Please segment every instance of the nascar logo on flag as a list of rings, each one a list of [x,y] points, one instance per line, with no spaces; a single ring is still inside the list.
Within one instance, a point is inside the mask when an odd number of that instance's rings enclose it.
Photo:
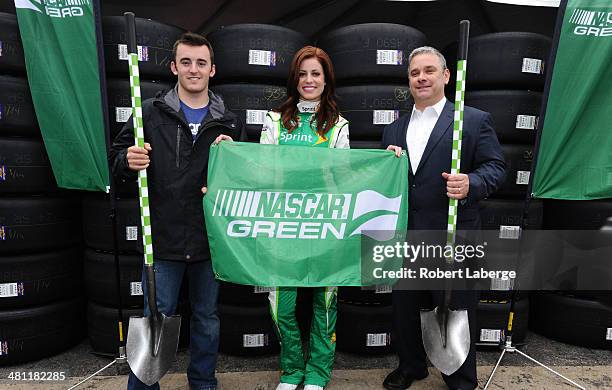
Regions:
[[[92,6],[90,0],[65,0],[63,4],[55,0],[15,0],[15,7],[18,9],[30,9],[40,13],[44,13],[50,17],[55,18],[63,18],[84,16],[86,13],[83,8],[83,6],[88,7]]]
[[[228,237],[263,237],[283,239],[335,239],[339,240],[362,233],[376,239],[390,239],[397,224],[402,195],[390,199],[370,189],[356,194],[304,193],[247,191],[224,189],[216,192],[212,216],[225,219],[227,226],[226,233]]]

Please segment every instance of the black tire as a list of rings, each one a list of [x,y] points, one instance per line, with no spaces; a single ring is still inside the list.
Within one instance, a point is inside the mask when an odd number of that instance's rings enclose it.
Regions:
[[[145,47],[143,55],[139,62],[139,70],[141,78],[174,80],[175,76],[170,72],[170,64],[172,60],[172,49],[175,42],[185,30],[180,28],[148,19],[136,18],[136,35],[137,45]],[[127,41],[125,31],[125,21],[123,16],[108,16],[103,18],[102,24],[104,45],[104,54],[107,74],[127,76],[129,74],[127,61],[119,58],[119,45],[125,45]]]
[[[130,116],[132,111],[131,104],[130,84],[129,79],[117,79],[109,78],[107,81],[107,87],[109,118],[111,138],[112,140],[122,128]],[[158,92],[167,91],[175,86],[171,82],[141,80],[140,84],[142,100],[155,97]]]
[[[0,106],[0,135],[36,136],[40,136],[37,119],[34,109],[31,93],[26,79],[21,77],[5,76],[0,76]]]
[[[91,249],[86,249],[84,253],[84,277],[88,299],[93,302],[102,305],[113,307],[117,306],[117,297],[115,271],[114,254],[110,253],[98,252]],[[127,255],[119,254],[120,274],[120,284],[122,307],[129,308],[143,308],[143,299],[141,281],[142,277],[143,259],[143,255]]]
[[[549,57],[551,45],[551,38],[540,34],[525,32],[500,32],[477,36],[469,40],[467,79],[467,86],[471,89],[487,89],[492,88],[542,90],[544,86],[546,69],[549,65]],[[456,74],[456,45],[445,50],[446,58],[451,71],[451,89],[455,86],[454,81]]]
[[[302,343],[306,343],[309,342],[310,336],[310,331],[312,323],[314,296],[314,289],[312,288],[302,287],[304,288],[298,288],[298,294],[296,300],[296,318],[300,332]]]
[[[279,107],[287,99],[286,88],[282,86],[244,83],[245,84],[222,84],[216,85],[212,88],[214,92],[219,93],[223,98],[225,105],[243,121],[248,136],[248,140],[254,142],[259,142],[264,117],[265,113],[262,111],[268,111]]]
[[[553,293],[543,293],[531,294],[531,306],[529,328],[534,331],[546,337],[556,340],[575,345],[591,348],[612,349],[612,333],[611,329],[612,319],[612,308],[594,300],[589,300]]]
[[[2,52],[0,56],[0,73],[4,74],[9,73],[25,75],[25,59],[18,26],[16,15],[0,12],[0,39]]]
[[[612,199],[588,200],[552,200],[546,199],[544,202],[544,211],[543,226],[545,229],[566,230],[597,230],[606,224],[606,220],[612,216]]]
[[[481,221],[481,228],[484,230],[500,230],[500,226],[521,226],[525,201],[521,199],[485,199],[479,202]],[[527,229],[542,229],[543,208],[543,204],[541,200],[531,200],[528,212]]]
[[[585,257],[584,261],[590,261],[595,260],[594,254],[598,253],[603,256],[610,253],[611,232],[600,229],[612,215],[612,199],[584,200],[552,200],[544,199],[543,228],[554,230],[571,230],[563,235],[563,239],[566,243],[568,252],[564,257],[570,257],[577,254],[576,250],[589,251],[584,253]],[[611,273],[607,267],[597,274],[599,282],[593,280],[593,284],[600,283],[606,276],[604,272]]]
[[[408,56],[412,50],[426,43],[426,38],[424,34],[413,28],[405,25],[386,23],[366,23],[343,27],[332,31],[321,38],[318,43],[330,56],[333,60],[336,76],[339,82],[361,82],[375,80],[379,81],[383,80],[402,82],[406,82],[407,78]],[[382,49],[398,53],[389,59],[396,60],[394,64],[385,63],[385,61],[379,61],[378,55]]]
[[[116,308],[99,305],[90,301],[87,304],[87,322],[88,336],[93,353],[105,356],[115,356],[118,351],[118,314]],[[190,320],[189,303],[185,301],[180,301],[176,309],[181,316],[181,322],[179,340],[179,350],[186,348],[189,344],[190,329],[189,324]],[[123,314],[123,331],[124,340],[127,340],[129,327],[129,320],[131,316],[139,317],[143,317],[143,308],[129,308],[122,310]]]
[[[307,44],[307,38],[300,33],[284,27],[262,24],[237,24],[222,27],[207,35],[214,49],[216,68],[215,80],[220,82],[229,80],[240,81],[252,80],[263,81],[270,81],[274,80],[286,83],[293,55],[301,48]],[[253,57],[250,64],[250,51],[263,51],[268,52],[267,56],[274,59],[274,65],[259,65],[253,64]],[[266,64],[272,64],[269,60]]]
[[[518,2],[514,4],[487,1],[479,4],[484,12],[484,16],[488,19],[492,26],[495,26],[496,31],[526,31],[538,33],[550,36],[554,33],[558,11],[558,7],[530,6],[526,7]]]
[[[110,202],[107,196],[88,196],[83,198],[82,204],[83,212],[83,225],[84,239],[87,246],[96,249],[106,251],[113,251],[113,241],[112,226],[110,216]],[[130,198],[129,199],[117,198],[116,203],[117,233],[118,251],[124,253],[142,253],[142,242],[140,212],[138,199]]]
[[[268,289],[246,285],[242,285],[219,281],[219,303],[224,304],[238,306],[263,306],[268,305]]]
[[[413,103],[408,85],[402,85],[369,85],[340,87],[336,89],[339,108],[342,114],[349,122],[349,132],[352,140],[382,140],[383,128],[403,114],[409,113],[412,108]]]
[[[612,308],[612,291],[594,291],[592,292],[596,300],[603,304],[608,306],[608,307]],[[609,217],[606,224],[602,228],[600,232],[601,237],[608,237],[608,242],[612,242],[612,217]]]
[[[485,300],[481,299],[478,304],[477,314],[478,334],[477,346],[496,346],[503,342],[507,327],[510,304],[509,300]],[[527,332],[529,320],[529,301],[526,297],[515,302],[513,325],[513,334],[512,339],[514,343],[520,343],[524,342]],[[499,335],[500,339],[495,340]]]
[[[71,198],[43,197],[0,197],[0,214],[3,220],[0,230],[0,234],[3,238],[0,242],[0,254],[17,253],[21,254],[63,247],[79,243],[81,239],[79,226],[80,214],[74,205],[79,201]]]
[[[482,227],[482,241],[486,243],[484,264],[488,270],[517,270],[521,280],[525,280],[526,272],[519,267],[519,250],[526,256],[534,250],[533,240],[519,240],[525,200],[520,199],[486,199],[479,202]],[[509,299],[511,292],[509,291],[514,283],[510,280],[503,280],[497,279],[488,284],[483,285],[483,290],[480,298],[487,299]],[[538,200],[531,200],[528,212],[528,219],[525,229],[536,230],[541,229],[542,223],[542,202]]]
[[[45,147],[42,140],[11,137],[2,137],[0,140],[0,166],[0,193],[36,193],[51,192],[57,189],[55,180],[47,154]]]
[[[533,146],[529,145],[502,145],[502,149],[506,164],[506,177],[504,182],[498,190],[492,196],[496,198],[518,198],[525,199],[533,156]]]
[[[373,355],[391,353],[392,306],[366,306],[354,305],[338,302],[338,314],[336,327],[337,341],[337,347],[340,351],[366,355]]]
[[[594,291],[592,292],[596,300],[600,302],[602,304],[607,306],[612,309],[612,291]]]
[[[4,366],[33,361],[57,354],[79,343],[84,336],[84,309],[82,300],[79,298],[46,305],[23,309],[0,311],[0,347],[2,351],[0,355],[0,366]]]
[[[351,139],[350,142],[350,148],[353,149],[381,149],[382,147],[382,140],[355,140]],[[350,128],[349,131],[350,133]]]
[[[269,307],[266,305],[258,307],[248,307],[219,304],[218,309],[221,327],[220,332],[220,352],[231,355],[248,356],[252,356],[267,355],[277,353],[280,349],[278,340],[274,330],[274,326],[269,311]],[[252,346],[245,347],[248,343]]]
[[[94,353],[104,355],[114,355],[118,350],[118,329],[117,324],[118,318],[117,310],[111,307],[102,306],[90,301],[87,305],[87,317],[88,337]],[[129,318],[132,316],[143,316],[143,308],[127,308],[122,310],[124,320],[123,324],[124,340],[127,340],[127,334],[129,327]]]
[[[339,287],[338,294],[338,302],[361,305],[391,305],[391,290],[384,291],[384,290],[377,291],[374,287],[370,288],[363,287]]]
[[[512,290],[480,290],[480,301],[510,301],[512,294]],[[530,292],[525,290],[521,290],[517,292],[517,300],[528,299]]]
[[[494,128],[498,138],[501,143],[532,144],[535,142],[536,131],[538,124],[542,99],[541,92],[514,90],[491,90],[489,91],[467,91],[465,95],[465,104],[491,113],[493,120]]]
[[[14,296],[0,298],[0,309],[5,310],[42,305],[76,296],[82,287],[82,258],[80,248],[72,248],[58,251],[51,251],[42,253],[25,255],[7,255],[0,257],[0,285],[8,285]]]

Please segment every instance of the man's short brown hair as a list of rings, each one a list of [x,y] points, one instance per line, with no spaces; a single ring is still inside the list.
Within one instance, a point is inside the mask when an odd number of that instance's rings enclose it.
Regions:
[[[206,46],[209,50],[210,54],[211,64],[212,66],[214,63],[214,54],[212,46],[210,42],[203,36],[199,34],[191,32],[186,32],[181,35],[178,40],[174,43],[172,53],[173,51],[173,60],[176,61],[177,48],[179,44],[184,44],[190,46]]]

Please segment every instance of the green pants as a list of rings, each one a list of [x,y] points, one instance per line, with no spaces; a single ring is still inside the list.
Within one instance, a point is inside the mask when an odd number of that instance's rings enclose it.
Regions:
[[[280,382],[295,384],[303,383],[325,387],[330,379],[334,361],[336,341],[335,329],[337,309],[337,287],[326,287],[314,288],[313,299],[313,314],[308,352],[308,358],[305,363],[302,349],[300,333],[295,314],[297,288],[291,287],[280,287],[269,293],[271,314],[274,321],[281,346],[280,359],[280,364],[282,372]]]

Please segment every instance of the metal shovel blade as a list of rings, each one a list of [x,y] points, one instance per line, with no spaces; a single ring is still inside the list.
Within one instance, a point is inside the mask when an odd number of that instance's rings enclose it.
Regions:
[[[141,381],[149,386],[158,382],[171,366],[175,358],[179,340],[181,317],[177,315],[168,317],[160,312],[158,317],[154,315],[143,317],[130,317],[126,350],[128,363],[135,376]]]
[[[470,348],[470,334],[469,329],[468,314],[466,310],[454,310],[446,309],[446,318],[444,321],[444,314],[439,306],[433,310],[420,312],[422,336],[424,348],[432,364],[441,371],[444,375],[450,375],[455,372],[462,366],[466,359]]]

